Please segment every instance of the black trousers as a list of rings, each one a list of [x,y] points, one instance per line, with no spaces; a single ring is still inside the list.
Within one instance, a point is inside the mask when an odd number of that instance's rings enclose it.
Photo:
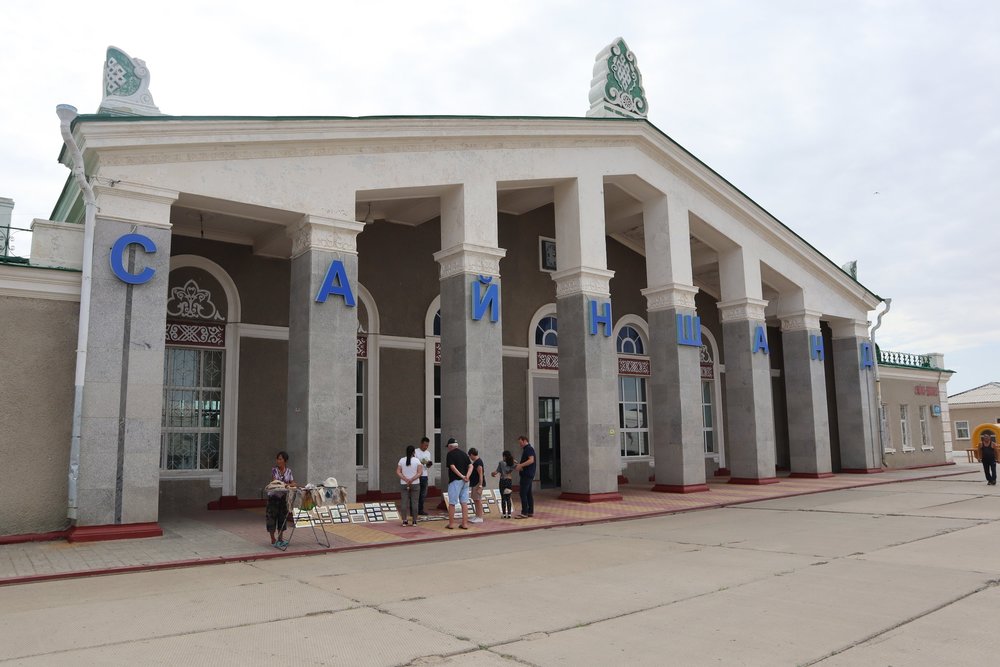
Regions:
[[[982,463],[987,481],[995,484],[997,479],[996,466],[996,462],[995,457],[988,458],[984,456],[982,459]]]
[[[420,479],[419,498],[418,503],[418,514],[421,515],[425,514],[425,499],[427,495],[428,487],[428,476],[421,476]]]
[[[499,481],[499,488],[501,492],[501,511],[502,515],[508,516],[512,514],[512,493],[502,493],[506,490],[512,489],[513,484],[513,480],[501,478]]]
[[[519,480],[520,488],[521,514],[528,516],[533,515],[534,509],[532,484],[533,478],[522,475]]]

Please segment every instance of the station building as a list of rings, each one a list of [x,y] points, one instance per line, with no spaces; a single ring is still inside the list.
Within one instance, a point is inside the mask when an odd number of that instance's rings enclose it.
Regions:
[[[946,462],[950,430],[938,409],[921,459],[885,454],[888,407],[877,400],[878,356],[867,321],[882,299],[647,120],[647,103],[635,57],[620,39],[597,55],[587,116],[576,118],[484,117],[188,117],[161,115],[151,98],[146,64],[110,47],[104,75],[104,102],[95,116],[61,108],[66,142],[59,159],[72,171],[49,220],[34,221],[30,261],[0,261],[0,333],[5,347],[3,452],[29,465],[30,477],[5,481],[4,496],[26,498],[40,483],[54,491],[46,503],[0,504],[0,534],[58,531],[69,521],[81,539],[157,533],[159,515],[171,508],[234,507],[258,499],[277,450],[284,449],[300,482],[336,477],[354,499],[392,497],[399,490],[394,468],[405,447],[428,434],[440,461],[442,439],[477,447],[490,467],[525,434],[536,444],[540,465],[536,483],[580,502],[615,501],[624,483],[669,493],[704,492],[711,477],[744,484],[780,483],[779,471],[806,478]],[[927,384],[920,372],[946,382],[949,373],[901,362],[906,382]],[[947,401],[943,389],[927,405]]]

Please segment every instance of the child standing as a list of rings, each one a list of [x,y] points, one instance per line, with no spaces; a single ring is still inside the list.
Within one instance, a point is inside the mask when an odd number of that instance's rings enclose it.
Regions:
[[[512,474],[515,464],[512,454],[509,450],[505,450],[502,455],[502,459],[498,464],[497,469],[491,473],[492,478],[499,476],[499,488],[501,492],[501,510],[502,518],[510,519],[512,514]]]
[[[485,485],[485,470],[484,463],[480,457],[477,448],[469,448],[468,453],[473,466],[472,473],[469,480],[471,496],[475,515],[469,519],[470,523],[484,523],[484,512],[482,502],[482,492]]]

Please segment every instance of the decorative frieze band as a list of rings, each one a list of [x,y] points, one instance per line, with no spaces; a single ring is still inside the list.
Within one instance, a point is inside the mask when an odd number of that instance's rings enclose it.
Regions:
[[[643,289],[641,293],[647,298],[647,311],[659,311],[673,309],[684,309],[695,310],[696,306],[695,298],[699,290],[697,287],[674,283],[667,286]]]
[[[292,242],[292,250],[291,257],[295,258],[310,250],[319,250],[352,254],[357,254],[356,236],[364,229],[364,224],[354,221],[329,219],[308,215],[287,230]]]
[[[721,302],[717,304],[720,312],[720,322],[724,323],[736,321],[763,321],[765,318],[765,309],[768,303],[766,300],[750,298],[745,298],[726,302]]]
[[[581,294],[586,294],[591,296],[610,297],[610,280],[614,275],[614,271],[584,267],[580,267],[556,272],[551,275],[556,284],[556,294],[557,298]]]
[[[479,275],[491,277],[500,277],[499,263],[506,255],[506,249],[464,243],[440,251],[434,254],[434,258],[440,265],[440,280],[459,275]]]
[[[542,352],[540,351],[536,353],[536,368],[540,370],[559,370],[559,357],[557,352]]]
[[[618,371],[619,375],[624,375],[646,377],[651,376],[651,367],[650,360],[631,357],[624,357],[620,356],[618,359]]]
[[[868,327],[869,323],[865,321],[839,320],[831,321],[832,338],[836,339],[851,338],[861,338],[865,339],[869,338]]]
[[[781,332],[786,333],[800,331],[818,331],[820,328],[820,311],[806,311],[780,316],[781,328]]]
[[[167,345],[182,346],[191,346],[221,348],[225,348],[225,324],[180,322],[167,321],[164,340]]]

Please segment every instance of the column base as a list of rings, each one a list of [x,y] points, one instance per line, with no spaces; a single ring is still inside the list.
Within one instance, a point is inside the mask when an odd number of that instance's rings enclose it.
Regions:
[[[562,492],[557,499],[575,502],[589,503],[621,501],[623,500],[622,494],[616,492],[591,494],[583,493],[578,493]]]
[[[779,481],[778,477],[764,478],[747,478],[731,477],[728,483],[732,484],[751,485],[764,485],[778,483]]]
[[[231,510],[262,507],[266,507],[266,499],[241,499],[235,496],[221,496],[218,500],[207,502],[207,509],[212,511],[219,510]]]
[[[873,474],[882,473],[886,471],[885,469],[881,468],[868,468],[864,469],[860,468],[844,468],[839,471],[843,474]]]
[[[731,469],[724,467],[716,470],[713,476],[720,477],[727,477],[731,475]]]
[[[793,472],[789,474],[789,478],[815,479],[830,478],[836,476],[831,472]]]
[[[625,484],[629,484],[629,480],[627,476],[623,475],[618,475],[617,479],[617,483],[620,485]]]
[[[147,523],[119,524],[89,526],[76,526],[70,529],[66,539],[70,542],[81,542],[104,541],[123,539],[133,539],[163,536],[163,532],[158,523],[154,522]]]
[[[665,485],[657,484],[652,487],[651,491],[665,493],[677,493],[681,494],[701,492],[705,492],[710,491],[709,485],[705,484],[679,485]]]

